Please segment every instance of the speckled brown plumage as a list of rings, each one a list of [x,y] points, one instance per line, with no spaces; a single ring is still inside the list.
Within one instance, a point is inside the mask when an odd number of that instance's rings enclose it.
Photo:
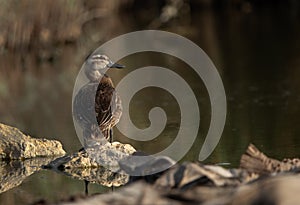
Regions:
[[[106,74],[102,78],[100,83],[97,89],[95,100],[95,108],[97,121],[100,128],[105,138],[111,140],[109,135],[110,133],[111,128],[115,126],[118,122],[120,118],[122,113],[122,109],[120,97],[118,95],[115,91],[112,81]]]

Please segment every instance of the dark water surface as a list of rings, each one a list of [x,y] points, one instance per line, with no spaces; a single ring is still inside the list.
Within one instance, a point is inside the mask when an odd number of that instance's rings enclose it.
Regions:
[[[21,185],[6,192],[0,194],[0,198],[1,204],[22,204],[25,202],[30,202],[30,203],[39,201],[42,199],[46,199],[49,201],[54,202],[58,200],[64,199],[66,200],[73,196],[79,195],[84,196],[84,182],[77,180],[71,178],[64,175],[58,174],[54,172],[46,170],[42,170],[28,177]],[[89,191],[92,193],[105,193],[111,191],[111,188],[104,187],[98,184],[89,184]]]
[[[227,100],[227,116],[225,128],[221,140],[211,156],[204,162],[209,163],[228,163],[233,167],[238,166],[240,157],[250,142],[270,156],[280,159],[287,157],[299,157],[300,135],[300,37],[299,10],[291,11],[284,8],[257,10],[251,13],[231,12],[215,12],[211,11],[193,12],[189,22],[183,22],[179,27],[171,27],[166,29],[182,35],[190,39],[200,46],[210,57],[218,69],[224,84]],[[90,36],[100,35],[97,27],[87,25],[85,34],[77,45],[69,45],[59,50],[61,58],[51,63],[31,66],[39,66],[38,72],[16,72],[17,78],[8,77],[12,75],[2,71],[0,77],[0,122],[15,126],[33,136],[60,140],[68,153],[77,151],[81,146],[74,129],[71,112],[71,100],[73,87],[77,73],[87,53],[101,45],[92,41]],[[137,93],[132,100],[130,111],[133,122],[140,128],[145,128],[149,126],[148,113],[153,106],[161,106],[166,112],[168,116],[167,126],[161,135],[149,142],[135,141],[125,137],[115,128],[115,139],[125,143],[130,143],[137,148],[149,153],[155,153],[162,150],[170,144],[176,136],[180,125],[180,113],[179,106],[172,95],[163,90],[156,88],[147,88]],[[182,160],[196,161],[209,126],[210,118],[210,103],[207,91],[201,79],[183,62],[173,57],[156,53],[147,52],[129,56],[120,62],[127,66],[123,71],[113,70],[108,72],[116,83],[128,73],[142,66],[155,65],[170,68],[184,78],[192,88],[198,101],[201,114],[201,123],[198,137],[190,150]],[[25,201],[29,203],[42,198],[50,199],[54,201],[73,194],[84,193],[84,183],[50,171],[39,171],[28,178],[18,187],[0,194],[0,204],[19,204]],[[126,21],[113,36],[131,31],[142,29],[133,17],[123,17]],[[105,192],[110,189],[97,185],[92,185],[90,193]],[[13,58],[2,57],[3,65],[14,65]],[[100,22],[94,22],[96,26]]]

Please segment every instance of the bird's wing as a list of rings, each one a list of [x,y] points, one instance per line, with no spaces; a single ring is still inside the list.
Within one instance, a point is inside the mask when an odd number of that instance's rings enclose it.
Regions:
[[[82,87],[76,95],[73,102],[73,115],[75,119],[79,124],[81,126],[84,128],[90,128],[92,124],[97,124],[96,118],[95,105],[95,94],[97,90],[98,84],[99,83],[89,83]]]
[[[97,114],[97,120],[101,130],[108,129],[109,129],[109,125],[112,117],[112,111],[111,106],[114,92],[115,92],[114,88],[105,84],[99,84],[97,91],[97,93],[95,99],[95,110]]]

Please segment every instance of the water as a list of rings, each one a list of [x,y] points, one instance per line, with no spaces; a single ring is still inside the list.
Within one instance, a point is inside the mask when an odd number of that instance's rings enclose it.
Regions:
[[[212,154],[205,162],[210,163],[223,163],[233,167],[238,167],[240,157],[244,152],[249,143],[253,143],[269,156],[280,159],[287,157],[299,157],[300,133],[299,125],[300,121],[300,84],[298,78],[300,74],[299,42],[300,26],[298,21],[299,11],[295,9],[291,11],[284,8],[255,10],[251,14],[238,11],[212,11],[192,12],[190,20],[180,22],[180,26],[170,26],[167,30],[176,32],[190,39],[199,45],[210,57],[215,64],[220,74],[224,84],[227,100],[227,116],[225,128],[221,140]],[[98,25],[102,21],[96,21],[85,27],[86,31],[78,44],[58,48],[59,58],[52,62],[38,64],[32,61],[27,62],[32,71],[12,71],[16,66],[13,57],[18,55],[3,54],[0,58],[4,69],[0,69],[0,121],[17,127],[33,136],[60,140],[68,153],[77,151],[81,146],[74,129],[71,113],[71,103],[72,91],[77,73],[87,53],[102,43],[95,43],[91,36],[101,36],[98,28],[92,25]],[[168,118],[167,125],[163,133],[158,137],[149,142],[141,142],[126,138],[115,128],[115,139],[125,143],[130,143],[138,149],[151,153],[161,151],[173,141],[180,125],[180,116],[179,105],[169,93],[157,88],[147,88],[139,92],[134,96],[130,109],[132,120],[140,129],[149,126],[148,113],[153,106],[160,106],[166,111]],[[112,70],[108,72],[116,84],[123,76],[141,66],[155,65],[169,67],[178,73],[188,82],[196,95],[201,113],[201,125],[197,139],[182,161],[189,160],[194,161],[198,159],[199,152],[208,129],[210,120],[210,104],[207,91],[200,78],[183,62],[170,56],[149,52],[130,56],[120,61],[127,66],[124,70]],[[73,194],[84,193],[84,183],[50,171],[42,170],[30,176],[18,187],[0,194],[0,204],[18,204],[25,201],[29,203],[43,198],[57,200]],[[112,36],[139,29],[146,29],[133,16],[128,15],[121,18],[126,19],[125,24],[120,24]],[[109,191],[99,185],[93,185],[90,193]],[[28,53],[28,59],[32,54]],[[11,69],[5,68],[11,65]]]
[[[67,199],[71,196],[75,196],[79,195],[84,196],[84,188],[85,186],[83,181],[76,180],[66,176],[50,171],[43,170],[35,173],[27,178],[21,185],[6,192],[0,194],[0,198],[1,204],[21,204],[25,202],[29,202],[30,203],[39,201],[43,199],[47,199],[51,202],[55,202],[59,199]],[[111,191],[111,188],[104,187],[98,184],[89,184],[89,193],[105,193]]]

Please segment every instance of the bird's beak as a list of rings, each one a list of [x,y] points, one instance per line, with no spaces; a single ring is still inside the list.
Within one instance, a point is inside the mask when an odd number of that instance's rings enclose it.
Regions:
[[[111,62],[108,66],[110,68],[116,68],[120,69],[125,67],[125,66],[120,64]]]

